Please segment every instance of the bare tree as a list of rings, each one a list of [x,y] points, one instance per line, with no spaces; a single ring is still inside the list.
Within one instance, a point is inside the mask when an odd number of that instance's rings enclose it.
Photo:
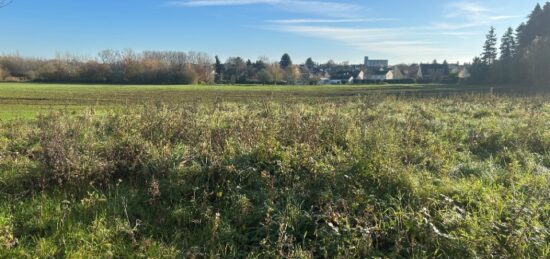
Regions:
[[[12,3],[13,0],[0,0],[0,8],[4,7]]]

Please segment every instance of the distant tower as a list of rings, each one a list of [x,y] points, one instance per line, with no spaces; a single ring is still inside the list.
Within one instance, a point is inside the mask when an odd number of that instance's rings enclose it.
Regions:
[[[365,67],[368,68],[387,68],[389,65],[389,61],[387,60],[370,60],[368,56],[365,56],[364,63]]]

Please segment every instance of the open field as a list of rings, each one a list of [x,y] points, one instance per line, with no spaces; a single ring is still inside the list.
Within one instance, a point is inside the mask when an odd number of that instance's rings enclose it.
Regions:
[[[31,118],[41,113],[46,113],[52,109],[66,109],[70,111],[78,111],[88,107],[93,107],[97,109],[138,104],[158,103],[171,104],[210,102],[220,99],[227,101],[236,101],[241,102],[275,100],[282,101],[290,101],[318,99],[345,99],[349,97],[372,94],[427,95],[437,96],[468,92],[489,92],[487,87],[450,86],[444,85],[377,85],[355,86],[233,86],[226,85],[208,86],[201,85],[187,86],[168,86],[164,85],[152,86],[136,86],[58,84],[16,83],[0,83],[0,119]]]
[[[217,86],[104,86],[0,84],[0,258],[117,258],[121,257],[180,258],[278,258],[453,257],[468,258],[477,257],[550,258],[550,97],[546,95],[524,97],[494,96],[486,94],[459,94],[456,88],[445,86],[271,87]],[[437,93],[434,88],[448,89]]]

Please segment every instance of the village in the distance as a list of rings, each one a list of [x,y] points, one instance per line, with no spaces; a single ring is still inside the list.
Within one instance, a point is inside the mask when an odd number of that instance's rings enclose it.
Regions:
[[[301,66],[302,71],[309,71],[313,82],[320,84],[358,84],[388,82],[395,83],[435,82],[450,83],[460,82],[468,79],[470,75],[466,65],[462,65],[458,63],[450,64],[445,61],[439,64],[436,60],[430,64],[409,64],[389,65],[389,60],[381,59],[370,59],[367,55],[364,59],[364,64],[355,65],[345,64],[336,64],[332,62],[308,67],[308,62]]]

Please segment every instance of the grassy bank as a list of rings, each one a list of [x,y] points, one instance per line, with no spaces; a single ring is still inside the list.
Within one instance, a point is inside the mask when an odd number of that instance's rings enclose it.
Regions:
[[[318,98],[288,102],[280,99],[257,101],[172,102],[104,108],[100,114],[91,108],[77,113],[55,112],[35,120],[13,120],[1,122],[0,130],[0,257],[249,257],[253,258],[286,257],[310,258],[315,257],[529,257],[542,258],[550,256],[550,107],[548,96],[518,98],[474,95],[461,95],[448,98],[426,98],[381,96],[349,98],[337,101]]]

